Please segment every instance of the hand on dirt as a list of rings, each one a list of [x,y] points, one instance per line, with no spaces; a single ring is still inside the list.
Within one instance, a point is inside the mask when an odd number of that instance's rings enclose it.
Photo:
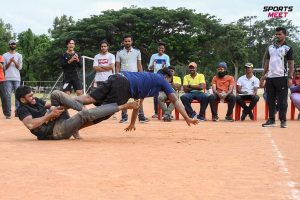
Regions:
[[[190,118],[186,121],[189,127],[190,125],[191,127],[191,124],[197,125],[199,122],[199,120],[198,119],[194,119]]]
[[[128,131],[135,131],[136,129],[135,125],[131,125],[131,123],[127,128],[123,129],[127,132]]]

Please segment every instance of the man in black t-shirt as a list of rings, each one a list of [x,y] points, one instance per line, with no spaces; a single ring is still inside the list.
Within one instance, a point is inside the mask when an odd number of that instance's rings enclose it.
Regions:
[[[51,104],[35,97],[30,87],[24,86],[20,86],[16,91],[16,99],[20,102],[20,106],[17,110],[18,116],[25,126],[40,140],[50,140],[69,139],[73,135],[83,128],[94,124],[98,119],[102,119],[106,117],[110,117],[114,113],[124,109],[136,109],[140,106],[137,101],[118,106],[116,103],[109,104],[93,108],[88,110],[83,108],[82,104],[74,100],[66,94],[60,91],[54,91],[51,95]],[[75,110],[80,111],[71,118],[65,108],[72,108]]]
[[[78,70],[82,68],[82,67],[80,59],[81,58],[79,54],[78,53],[74,51],[75,45],[75,40],[71,38],[66,40],[67,50],[66,52],[61,55],[60,62],[63,69],[63,91],[69,95],[72,91],[72,86],[78,97],[79,95],[83,95],[83,86],[78,74]]]

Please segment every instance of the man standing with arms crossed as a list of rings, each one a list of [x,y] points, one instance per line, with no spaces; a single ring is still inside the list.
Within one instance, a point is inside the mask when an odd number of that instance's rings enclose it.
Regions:
[[[276,96],[279,108],[280,128],[287,128],[286,119],[286,114],[288,105],[287,101],[288,93],[288,89],[292,84],[292,82],[294,67],[293,51],[292,47],[287,44],[285,40],[286,36],[286,29],[282,27],[277,27],[275,30],[276,42],[268,47],[266,54],[266,58],[264,66],[264,70],[261,79],[266,81],[267,102],[269,109],[269,118],[266,123],[261,124],[264,127],[268,127],[275,126],[275,108]],[[289,68],[289,74],[288,71],[288,66]]]
[[[11,115],[11,95],[13,91],[17,89],[20,85],[21,79],[19,70],[23,69],[22,68],[22,55],[17,52],[16,51],[16,41],[14,40],[10,40],[8,44],[9,44],[9,52],[3,54],[4,61],[5,75],[6,80],[5,85],[6,89],[8,93],[8,105],[9,115],[6,116],[10,117]],[[19,107],[19,103],[15,98],[15,111]],[[15,116],[17,116],[17,112],[15,112]]]
[[[135,72],[141,72],[143,71],[141,61],[141,54],[139,50],[132,47],[133,39],[132,41],[132,36],[126,34],[123,38],[123,43],[124,47],[123,49],[118,51],[116,55],[116,73],[118,73],[122,71]],[[138,119],[139,117],[139,122],[144,123],[149,121],[149,119],[144,116],[142,102],[141,100],[141,105],[139,110]],[[122,110],[122,118],[119,123],[122,123],[127,122],[128,119],[127,110]]]
[[[93,67],[96,72],[95,79],[95,81],[97,85],[97,87],[101,85],[103,82],[107,80],[109,76],[113,74],[113,70],[115,66],[115,56],[112,54],[108,52],[109,46],[108,42],[106,41],[101,41],[99,45],[100,49],[100,52],[94,58],[94,60]]]

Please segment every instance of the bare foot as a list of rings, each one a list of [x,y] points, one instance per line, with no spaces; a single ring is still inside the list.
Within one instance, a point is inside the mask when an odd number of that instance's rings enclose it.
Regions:
[[[129,102],[121,106],[120,105],[121,110],[126,109],[138,109],[140,105],[139,102],[140,101],[132,101],[134,102]]]

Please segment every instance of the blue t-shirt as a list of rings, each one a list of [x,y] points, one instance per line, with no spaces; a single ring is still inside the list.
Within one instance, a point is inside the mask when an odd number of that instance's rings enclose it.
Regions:
[[[123,75],[129,80],[130,84],[130,88],[131,92],[133,98],[138,99],[144,99],[142,98],[157,96],[160,90],[164,91],[167,95],[168,95],[175,92],[171,86],[172,85],[165,80],[163,75],[159,73],[157,74],[145,72],[125,72],[124,70]]]

